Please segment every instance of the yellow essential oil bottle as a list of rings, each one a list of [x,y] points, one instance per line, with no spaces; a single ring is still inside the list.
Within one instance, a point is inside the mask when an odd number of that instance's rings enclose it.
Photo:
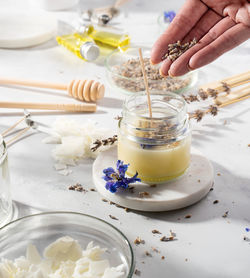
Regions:
[[[93,61],[97,59],[100,53],[100,49],[95,43],[92,38],[91,38],[85,33],[80,36],[76,33],[72,34],[60,36],[59,35],[56,39],[58,43],[58,44],[63,46],[76,55],[80,58],[85,60],[88,61]]]
[[[121,47],[129,45],[130,41],[130,39],[128,35],[123,33],[119,30],[114,29],[106,28],[105,27],[97,29],[93,26],[91,25],[88,29],[87,34],[88,32],[89,37],[90,37],[97,43],[99,43],[111,46],[115,48]]]
[[[130,43],[130,37],[126,34],[120,30],[112,28],[104,27],[98,27],[98,29],[92,25],[87,25],[89,26],[83,26],[79,28],[79,32],[75,35],[80,38],[88,36],[88,37],[92,38],[99,47],[101,52],[101,54],[105,55],[118,48],[121,50],[126,50],[126,48]]]

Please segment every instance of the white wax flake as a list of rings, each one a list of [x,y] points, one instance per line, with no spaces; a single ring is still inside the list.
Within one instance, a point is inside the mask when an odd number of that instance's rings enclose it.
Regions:
[[[73,171],[69,169],[66,169],[58,171],[59,174],[65,176],[67,176],[73,172]]]
[[[35,264],[39,264],[41,261],[41,257],[35,245],[31,244],[29,244],[27,248],[26,255],[27,261],[30,261],[30,263]]]
[[[63,170],[67,169],[67,165],[65,164],[58,163],[54,164],[54,167],[56,171]]]
[[[2,259],[0,263],[0,278],[125,278],[124,265],[122,264],[115,267],[110,266],[110,262],[106,259],[101,259],[101,255],[107,250],[94,245],[91,241],[85,250],[82,250],[78,242],[69,236],[65,236],[56,240],[44,249],[44,258],[41,257],[35,245],[29,244],[26,251],[26,257],[22,256],[13,261],[5,259]]]
[[[95,152],[91,151],[91,147],[93,147],[93,143],[98,139],[101,140],[113,136],[112,132],[107,129],[97,127],[93,121],[88,120],[83,123],[79,123],[73,120],[60,117],[62,118],[57,118],[52,128],[53,132],[59,135],[54,138],[53,136],[44,139],[43,142],[48,143],[58,143],[52,151],[52,157],[60,164],[71,165],[75,165],[77,161],[86,158],[95,158],[99,152],[107,149],[111,146],[103,146],[97,149]],[[58,136],[60,136],[60,140],[58,140]]]

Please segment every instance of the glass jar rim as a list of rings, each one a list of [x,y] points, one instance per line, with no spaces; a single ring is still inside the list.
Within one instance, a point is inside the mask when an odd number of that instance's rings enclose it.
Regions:
[[[149,117],[149,111],[147,101],[147,95],[144,93],[137,93],[133,96],[131,96],[125,100],[122,113],[122,118],[119,124],[121,134],[123,134],[132,141],[141,142],[141,144],[154,145],[162,145],[181,140],[189,134],[189,119],[185,100],[180,96],[175,93],[156,91],[151,94],[151,101],[153,118]]]
[[[141,118],[147,120],[158,120],[163,119],[161,120],[172,119],[176,117],[177,116],[171,115],[173,116],[158,117],[154,117],[154,115],[151,116],[153,117],[148,116],[138,115],[138,113],[134,112],[130,109],[128,109],[128,105],[130,101],[134,102],[136,99],[137,98],[143,96],[147,99],[147,95],[145,91],[141,92],[139,92],[126,98],[123,104],[123,111],[127,112],[132,116],[140,117]],[[179,113],[184,112],[186,115],[186,103],[183,97],[180,96],[175,93],[168,91],[164,92],[158,91],[151,91],[150,93],[150,97],[156,95],[166,97],[171,97],[174,99],[176,99],[182,103],[182,108],[178,111],[177,112]],[[151,105],[152,103],[152,98],[150,98],[151,100]],[[174,108],[173,105],[172,108]],[[153,106],[152,109],[153,111]]]

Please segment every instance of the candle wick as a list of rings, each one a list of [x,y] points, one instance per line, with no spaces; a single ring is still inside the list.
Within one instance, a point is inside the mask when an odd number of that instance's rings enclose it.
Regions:
[[[139,48],[139,55],[141,67],[143,75],[145,88],[146,90],[148,106],[149,110],[149,115],[151,119],[152,117],[152,113],[151,102],[149,89],[148,85],[148,81],[145,68],[144,62],[142,54],[141,48]]]

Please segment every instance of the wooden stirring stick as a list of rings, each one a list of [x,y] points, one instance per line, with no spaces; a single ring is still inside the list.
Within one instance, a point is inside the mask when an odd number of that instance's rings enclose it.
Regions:
[[[222,103],[219,105],[217,106],[219,107],[223,107],[237,102],[248,99],[249,97],[250,99],[250,95],[245,96],[240,98],[235,99]]]
[[[96,110],[96,104],[92,103],[72,104],[63,104],[43,103],[39,103],[19,102],[0,102],[0,108],[15,108],[32,109],[51,110],[59,110],[77,112],[95,112]]]
[[[62,84],[43,82],[28,80],[9,79],[5,78],[0,78],[0,84],[9,85],[19,85],[29,87],[47,88],[52,89],[63,90],[67,91],[70,96],[79,100],[88,102],[92,101],[94,102],[104,97],[105,89],[104,85],[99,82],[92,80],[72,80],[68,85]]]
[[[236,75],[222,80],[209,83],[201,86],[200,89],[202,89],[206,91],[208,89],[213,89],[219,92],[221,92],[225,91],[225,85],[231,88],[245,84],[249,82],[250,82],[250,71]]]
[[[149,111],[149,115],[151,119],[152,117],[152,113],[151,102],[149,89],[147,76],[146,74],[144,62],[142,54],[141,48],[139,48],[139,55],[141,67],[143,75],[145,88],[146,89],[148,105]]]
[[[250,85],[249,85],[242,88],[238,90],[232,91],[231,90],[230,94],[223,96],[219,96],[215,99],[215,103],[218,105],[222,104],[235,99],[241,98],[245,96],[250,94]]]

